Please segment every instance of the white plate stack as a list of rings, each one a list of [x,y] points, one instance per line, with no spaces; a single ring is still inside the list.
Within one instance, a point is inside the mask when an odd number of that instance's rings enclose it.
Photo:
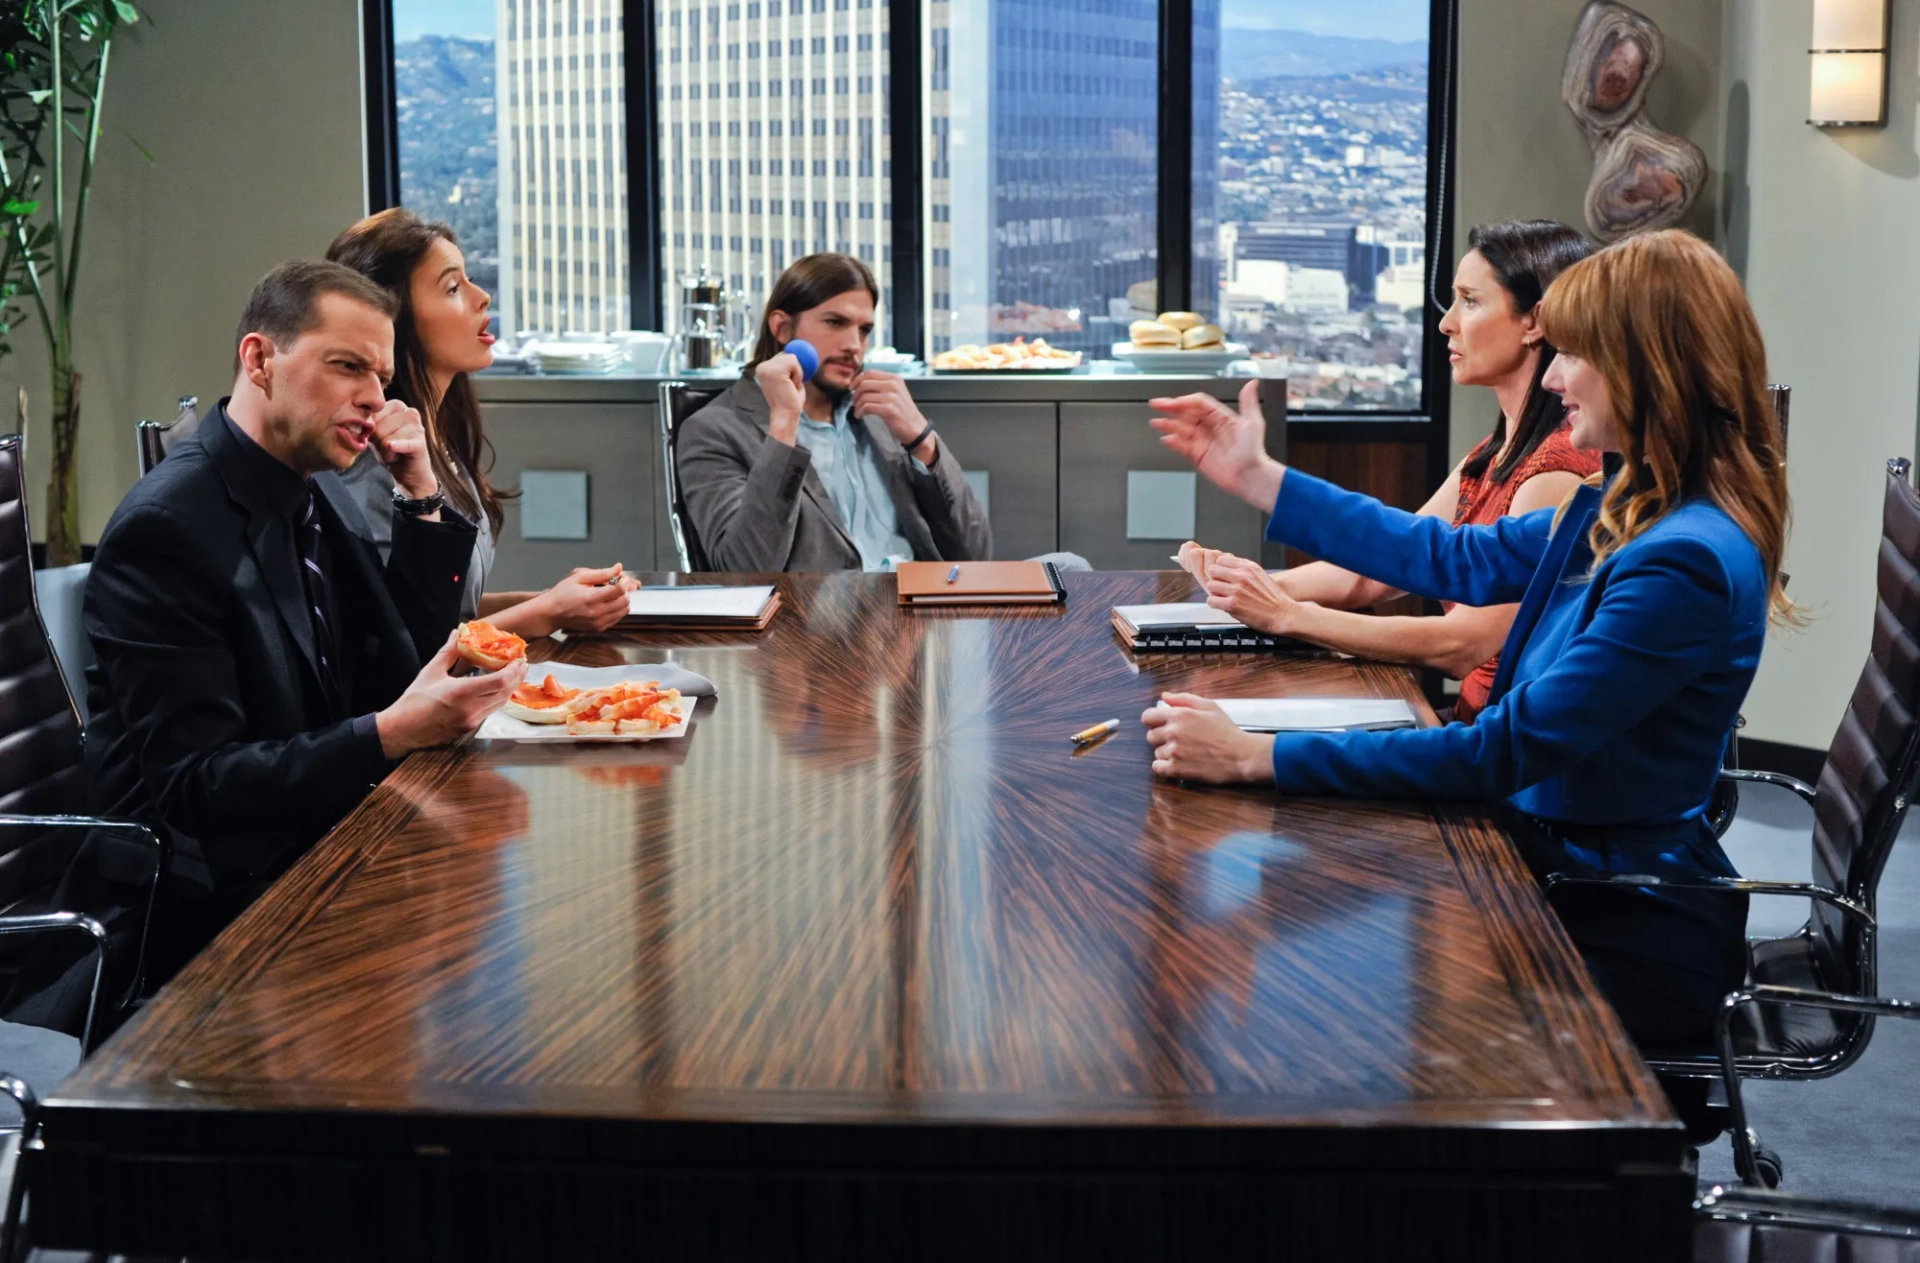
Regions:
[[[555,375],[586,375],[610,373],[628,364],[625,344],[608,341],[540,341],[527,349],[537,354],[543,372]]]

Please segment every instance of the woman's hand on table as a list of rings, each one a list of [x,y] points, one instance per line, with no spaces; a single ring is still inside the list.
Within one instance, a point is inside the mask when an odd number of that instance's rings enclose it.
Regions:
[[[1213,484],[1264,511],[1274,507],[1286,467],[1266,454],[1265,422],[1258,398],[1259,380],[1251,380],[1242,389],[1237,413],[1209,395],[1196,393],[1175,398],[1165,397],[1152,399],[1149,406],[1161,414],[1149,422],[1161,435],[1162,444],[1190,460]]]
[[[1220,554],[1211,564],[1202,582],[1209,606],[1226,612],[1250,628],[1276,635],[1296,635],[1299,614],[1306,606],[1286,594],[1280,582],[1259,563],[1230,554]]]
[[[565,578],[537,598],[553,628],[575,631],[599,632],[609,629],[627,615],[629,608],[627,594],[641,585],[623,573],[623,567],[617,563],[610,567],[596,569],[576,568]]]
[[[1235,725],[1217,703],[1190,693],[1164,693],[1160,704],[1143,712],[1142,721],[1154,752],[1153,773],[1166,778],[1213,783],[1265,783],[1273,780],[1272,754],[1274,738],[1269,735],[1246,733]]]

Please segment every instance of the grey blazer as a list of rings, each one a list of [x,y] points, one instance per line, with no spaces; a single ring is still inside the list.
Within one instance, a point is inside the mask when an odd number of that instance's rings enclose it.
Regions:
[[[758,384],[745,377],[683,422],[677,441],[676,469],[690,527],[713,570],[744,572],[827,571],[861,568],[860,555],[803,446],[784,444],[769,436],[769,410]],[[922,474],[882,421],[869,417],[853,420],[865,426],[896,506],[899,528],[919,560],[969,560],[989,558],[993,547],[987,518],[944,439],[930,472]]]

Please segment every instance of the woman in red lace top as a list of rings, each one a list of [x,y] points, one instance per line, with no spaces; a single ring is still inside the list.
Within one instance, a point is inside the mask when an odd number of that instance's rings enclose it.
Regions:
[[[1447,339],[1454,383],[1490,387],[1501,410],[1492,432],[1450,475],[1419,512],[1466,524],[1487,524],[1503,516],[1556,506],[1600,467],[1598,454],[1572,448],[1559,399],[1540,382],[1555,353],[1538,330],[1537,306],[1549,282],[1592,249],[1580,232],[1554,221],[1507,221],[1474,227],[1455,274],[1452,304],[1438,326]],[[1452,718],[1469,723],[1484,705],[1516,607],[1450,607],[1439,617],[1380,617],[1359,612],[1400,594],[1353,571],[1318,562],[1270,575],[1255,561],[1190,548],[1182,552],[1209,590],[1209,601],[1252,626],[1365,657],[1437,668],[1463,682]]]

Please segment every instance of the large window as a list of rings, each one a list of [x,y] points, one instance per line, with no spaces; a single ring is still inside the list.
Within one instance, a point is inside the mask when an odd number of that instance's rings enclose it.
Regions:
[[[828,250],[856,255],[873,267],[883,291],[882,325],[891,291],[891,182],[887,104],[890,85],[888,9],[871,0],[728,0],[656,0],[657,77],[655,96],[660,129],[662,302],[667,331],[675,332],[681,283],[703,271],[737,294],[743,327],[786,265],[804,254]]]
[[[1027,335],[1106,359],[1132,319],[1174,306],[1200,310],[1255,356],[1285,361],[1296,409],[1419,414],[1424,409],[1430,192],[1428,0],[650,0],[365,0],[391,6],[399,200],[457,228],[475,278],[495,291],[503,328],[566,335],[649,325],[674,331],[681,283],[703,270],[735,294],[744,333],[778,272],[803,253],[839,249],[869,261],[884,287],[880,337],[924,351]],[[1160,145],[1165,120],[1191,117],[1191,145]],[[920,123],[896,145],[891,110],[912,104]],[[1161,32],[1191,13],[1191,49]],[[648,71],[627,101],[627,55]],[[1190,111],[1169,113],[1168,91],[1191,92]]]
[[[622,0],[393,0],[394,86],[400,147],[400,203],[457,229],[473,279],[493,292],[502,331],[601,332],[629,327],[630,258],[627,192]]]
[[[1130,294],[1142,308],[1154,306],[1157,261],[1155,218],[1159,7],[1154,0],[927,0],[924,23],[927,38],[926,157],[927,330],[932,350],[1027,336],[1103,359],[1126,334]]]
[[[1428,181],[1428,7],[1425,0],[1374,0],[1370,3],[1226,0],[1194,41],[1218,40],[1218,95],[1211,112],[1195,107],[1196,196],[1195,300],[1210,299],[1230,335],[1257,355],[1287,359],[1290,403],[1295,409],[1416,412],[1421,407]],[[1197,264],[1210,249],[1216,262],[1210,275]],[[1196,74],[1196,90],[1213,87]],[[1218,201],[1204,220],[1200,207]]]

